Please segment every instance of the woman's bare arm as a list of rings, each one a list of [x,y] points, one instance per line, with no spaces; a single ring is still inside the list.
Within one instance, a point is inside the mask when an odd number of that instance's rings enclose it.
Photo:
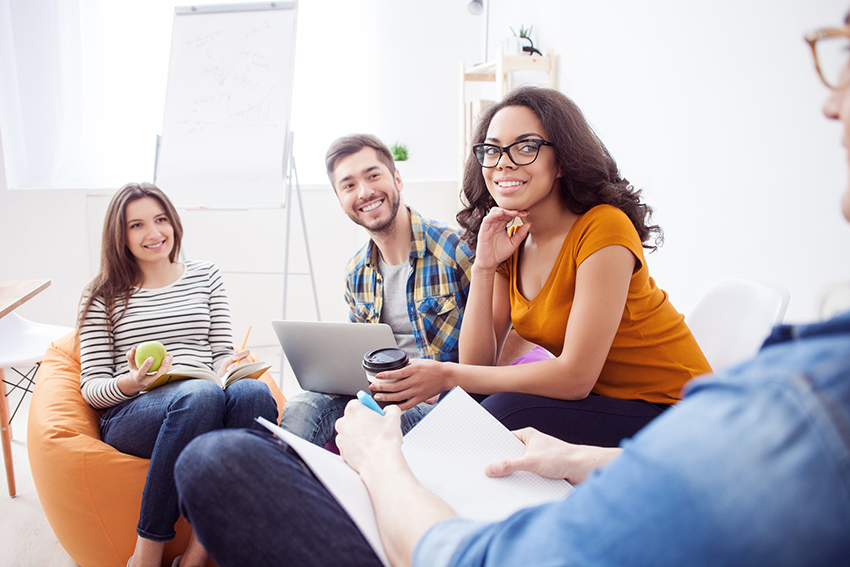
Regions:
[[[623,316],[630,281],[636,259],[629,250],[621,246],[608,246],[592,254],[578,267],[575,298],[566,330],[564,348],[557,358],[525,364],[504,367],[443,363],[426,360],[413,360],[407,368],[380,374],[381,379],[395,379],[399,382],[372,386],[378,400],[400,403],[403,410],[440,392],[459,386],[469,392],[487,395],[507,391],[531,394],[560,399],[583,399],[590,393],[599,376]]]

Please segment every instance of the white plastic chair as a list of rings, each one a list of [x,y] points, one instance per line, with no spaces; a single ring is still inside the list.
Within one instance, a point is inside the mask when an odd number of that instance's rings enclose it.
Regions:
[[[821,321],[826,320],[846,311],[850,310],[850,282],[841,281],[826,285],[819,293],[816,300],[818,307],[818,315]]]
[[[32,392],[39,363],[43,360],[46,351],[51,342],[65,335],[73,329],[62,326],[37,323],[28,320],[12,311],[0,319],[0,396],[0,427],[2,427],[2,443],[9,494],[13,498],[16,493],[11,445],[12,432],[11,422],[21,405],[26,394]],[[11,391],[20,390],[20,396],[14,409],[10,413],[7,386],[11,387]],[[8,380],[4,371],[7,367],[12,371]],[[26,373],[17,369],[31,367]]]
[[[712,368],[716,372],[754,356],[758,351],[774,325],[782,323],[790,297],[789,292],[781,286],[743,278],[728,278],[715,284],[705,293],[685,320]]]

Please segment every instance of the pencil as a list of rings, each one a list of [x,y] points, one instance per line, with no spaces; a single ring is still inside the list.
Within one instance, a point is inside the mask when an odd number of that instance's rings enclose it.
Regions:
[[[251,331],[252,326],[249,326],[248,331],[247,331],[241,347],[240,350],[240,351],[245,349],[247,343],[248,337]]]

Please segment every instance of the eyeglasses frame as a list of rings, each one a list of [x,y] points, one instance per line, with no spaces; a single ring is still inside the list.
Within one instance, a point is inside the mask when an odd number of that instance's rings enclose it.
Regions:
[[[474,144],[472,147],[472,152],[481,166],[485,168],[492,168],[497,167],[503,155],[507,155],[511,162],[516,166],[520,167],[534,163],[539,155],[539,147],[536,155],[530,162],[522,164],[518,164],[511,155],[509,149],[515,145],[525,142],[533,141],[539,143],[541,147],[544,146],[553,146],[553,144],[545,140],[538,138],[525,138],[503,147],[499,146],[495,144],[485,143]],[[483,165],[476,154],[476,148],[483,146],[493,147],[500,149],[500,154],[495,164],[491,166]]]
[[[811,48],[816,69],[820,78],[824,85],[833,90],[837,89],[841,85],[831,85],[825,77],[820,67],[817,53],[816,44],[819,40],[824,39],[838,37],[846,37],[850,40],[850,26],[846,26],[842,28],[824,28],[812,31],[806,34],[805,39]]]

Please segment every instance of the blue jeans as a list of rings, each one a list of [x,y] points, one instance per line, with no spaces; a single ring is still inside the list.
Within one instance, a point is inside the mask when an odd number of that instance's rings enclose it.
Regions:
[[[349,396],[324,394],[312,392],[304,392],[293,397],[287,401],[281,416],[280,426],[290,432],[319,446],[324,446],[329,442],[336,438],[335,422],[344,415],[345,405],[355,397]],[[432,409],[433,405],[424,402],[407,410],[402,415],[401,420],[402,434],[406,433]]]
[[[175,476],[180,496],[180,509],[209,554],[220,567],[239,566],[266,567],[289,565],[303,567],[326,567],[340,565],[348,567],[382,567],[381,563],[357,527],[335,499],[287,445],[268,434],[242,430],[212,432],[193,440],[182,453],[175,466]]]
[[[122,452],[151,460],[143,492],[137,534],[143,538],[160,542],[169,541],[175,537],[174,525],[179,516],[177,493],[173,475],[173,468],[179,454],[190,441],[201,434],[221,428],[247,428],[264,429],[253,420],[258,416],[274,421],[277,415],[277,407],[267,385],[258,380],[246,379],[235,382],[224,391],[218,386],[206,380],[197,379],[176,382],[153,390],[106,410],[101,420],[101,434],[103,441]]]

